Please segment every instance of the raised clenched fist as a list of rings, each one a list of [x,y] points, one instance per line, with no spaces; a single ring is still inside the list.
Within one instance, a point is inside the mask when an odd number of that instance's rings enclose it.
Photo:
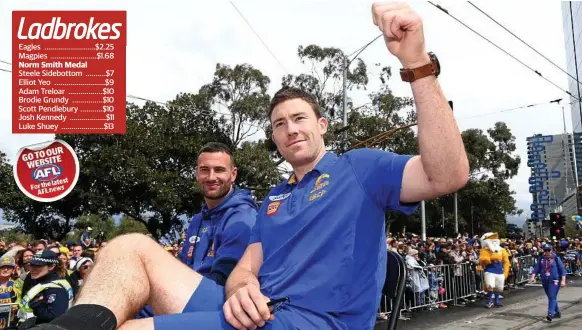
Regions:
[[[430,59],[425,49],[425,42],[424,38],[422,20],[416,12],[405,3],[397,2],[377,2],[372,5],[372,11],[374,24],[377,25],[384,35],[384,39],[387,47],[390,52],[397,57],[405,68],[415,68],[429,63]]]

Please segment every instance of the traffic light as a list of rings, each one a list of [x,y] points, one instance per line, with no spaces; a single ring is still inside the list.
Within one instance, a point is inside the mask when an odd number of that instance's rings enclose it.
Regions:
[[[561,238],[565,238],[564,225],[565,225],[564,218],[561,213],[550,213],[550,236],[552,237]]]

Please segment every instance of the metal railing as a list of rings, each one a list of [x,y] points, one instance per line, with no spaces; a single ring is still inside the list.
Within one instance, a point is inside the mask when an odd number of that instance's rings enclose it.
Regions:
[[[8,303],[6,304],[0,304],[0,330],[9,329],[16,329],[17,323],[16,317],[19,307],[18,303]]]
[[[486,297],[486,289],[484,285],[484,272],[477,262],[465,262],[456,264],[430,266],[408,269],[408,275],[407,286],[400,313],[400,318],[406,320],[410,318],[413,311],[421,309],[429,310],[451,306],[463,306],[467,303]],[[510,259],[511,264],[508,278],[506,279],[504,291],[523,289],[528,282],[532,271],[537,261],[538,256],[523,256]],[[568,275],[582,276],[582,268],[579,261],[562,259]],[[392,311],[390,298],[383,296],[380,304],[379,317],[384,318]]]

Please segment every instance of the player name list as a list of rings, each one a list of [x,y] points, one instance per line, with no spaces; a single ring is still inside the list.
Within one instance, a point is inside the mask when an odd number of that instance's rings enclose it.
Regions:
[[[49,11],[14,11],[13,16],[13,90],[12,133],[111,134],[124,134],[126,129],[126,104],[125,99],[126,67],[126,13],[122,11],[65,11],[61,12]]]

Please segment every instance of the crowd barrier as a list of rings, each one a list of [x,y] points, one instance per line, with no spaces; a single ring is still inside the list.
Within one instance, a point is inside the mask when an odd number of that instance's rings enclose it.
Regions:
[[[462,307],[469,303],[485,298],[487,293],[483,282],[484,272],[477,262],[466,262],[458,264],[441,265],[412,268],[408,266],[407,282],[405,294],[401,304],[399,319],[404,320],[410,319],[414,310],[430,310],[452,306]],[[512,259],[509,275],[505,283],[504,292],[524,289],[529,280],[532,271],[539,257],[533,256],[523,256]],[[582,276],[582,268],[579,261],[562,258],[568,275]],[[378,317],[386,320],[393,309],[392,300],[382,295]]]
[[[16,313],[17,315],[19,305],[16,303],[8,303],[6,304],[0,304],[0,330],[9,329],[16,329],[17,326],[16,321]]]

